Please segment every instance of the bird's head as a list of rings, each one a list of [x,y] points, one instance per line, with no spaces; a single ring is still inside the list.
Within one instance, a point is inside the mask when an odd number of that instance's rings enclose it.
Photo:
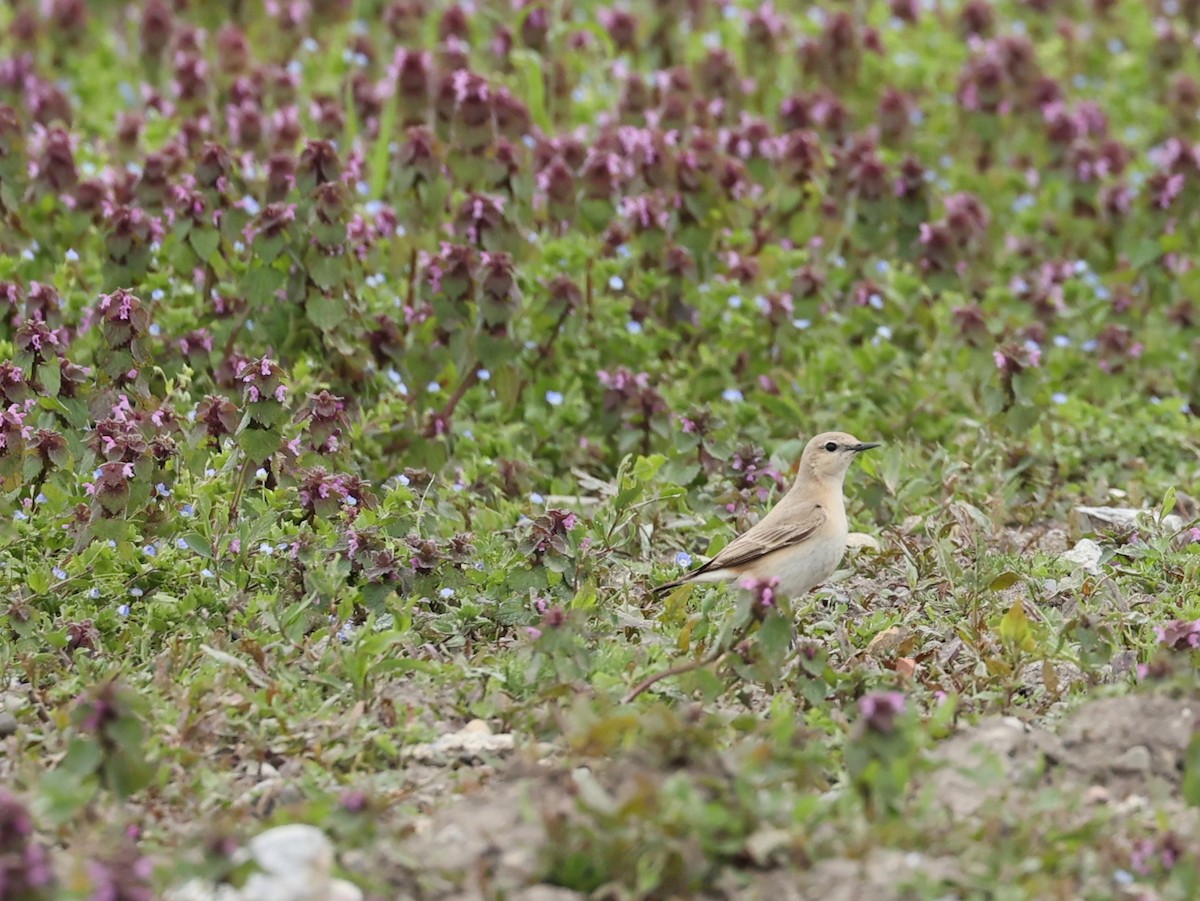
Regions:
[[[841,432],[826,432],[813,437],[806,446],[800,461],[799,474],[801,479],[841,483],[854,458],[861,452],[879,446],[879,443],[865,443],[849,434]]]

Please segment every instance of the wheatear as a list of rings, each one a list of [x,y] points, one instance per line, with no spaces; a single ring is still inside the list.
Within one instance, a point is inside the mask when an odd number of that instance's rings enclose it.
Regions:
[[[840,563],[847,547],[848,527],[843,494],[843,482],[850,465],[858,453],[880,445],[876,443],[864,443],[846,433],[830,432],[815,436],[806,446],[801,458],[798,475],[791,489],[762,520],[724,547],[713,559],[678,579],[656,587],[655,592],[664,592],[686,583],[709,583],[750,578],[761,580],[779,577],[778,591],[791,598],[798,598],[833,574]]]

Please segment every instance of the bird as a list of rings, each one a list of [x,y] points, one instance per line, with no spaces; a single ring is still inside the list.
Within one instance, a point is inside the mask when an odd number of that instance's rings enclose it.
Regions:
[[[843,494],[843,481],[854,459],[864,451],[881,446],[878,442],[863,442],[845,432],[826,432],[813,437],[803,450],[795,483],[762,520],[724,547],[714,558],[685,574],[652,590],[658,595],[685,584],[724,582],[734,580],[779,580],[776,590],[788,598],[798,598],[834,574],[845,552],[849,533]]]

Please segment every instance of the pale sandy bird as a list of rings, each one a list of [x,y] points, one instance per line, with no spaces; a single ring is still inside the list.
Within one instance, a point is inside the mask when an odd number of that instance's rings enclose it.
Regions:
[[[654,588],[655,592],[667,591],[685,583],[708,583],[735,580],[780,578],[778,590],[788,597],[797,598],[825,580],[835,572],[845,553],[849,533],[843,494],[843,482],[851,463],[858,454],[880,444],[862,442],[845,432],[828,432],[816,436],[807,444],[801,458],[798,475],[791,489],[761,521],[727,545],[711,560],[678,579]]]

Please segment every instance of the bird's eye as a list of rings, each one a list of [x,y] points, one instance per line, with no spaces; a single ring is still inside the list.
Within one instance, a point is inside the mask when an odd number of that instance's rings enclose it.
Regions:
[[[824,449],[829,452],[835,452],[838,448],[837,443],[831,441],[824,445]]]

